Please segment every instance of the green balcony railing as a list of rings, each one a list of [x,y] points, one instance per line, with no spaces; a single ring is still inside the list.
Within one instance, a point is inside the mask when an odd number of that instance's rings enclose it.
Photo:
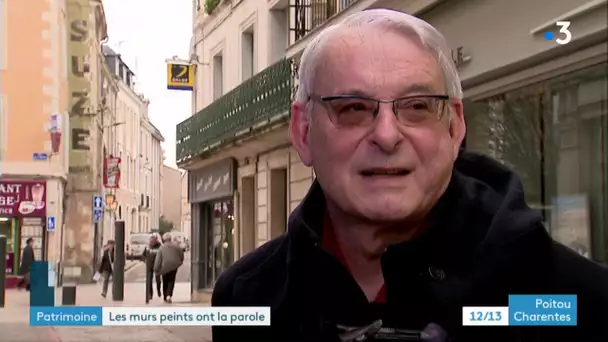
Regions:
[[[176,157],[178,165],[188,162],[192,158],[201,154],[254,128],[260,127],[275,117],[289,113],[294,85],[292,59],[282,59],[244,82],[194,115],[177,125],[176,140]]]

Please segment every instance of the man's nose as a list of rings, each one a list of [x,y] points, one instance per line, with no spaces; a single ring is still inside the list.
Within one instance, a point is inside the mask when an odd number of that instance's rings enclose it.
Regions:
[[[392,108],[392,104],[380,103],[378,114],[374,122],[370,138],[372,142],[386,152],[393,152],[400,144],[404,138],[403,134],[399,131],[398,126],[399,124]]]

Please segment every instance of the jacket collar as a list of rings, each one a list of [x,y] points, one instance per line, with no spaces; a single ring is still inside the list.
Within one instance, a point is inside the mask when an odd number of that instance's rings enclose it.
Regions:
[[[326,201],[324,193],[319,183],[315,180],[306,196],[290,216],[288,227],[288,236],[292,243],[320,246],[322,240],[323,230],[323,223],[326,206]],[[458,190],[460,181],[458,175],[453,175],[448,187],[437,203],[428,215],[429,219],[428,226],[414,241],[418,242],[427,241],[430,237],[436,233],[439,228],[445,226],[442,221],[450,221],[450,213],[457,210],[457,205],[462,198],[461,197]],[[412,241],[395,245],[410,244]]]

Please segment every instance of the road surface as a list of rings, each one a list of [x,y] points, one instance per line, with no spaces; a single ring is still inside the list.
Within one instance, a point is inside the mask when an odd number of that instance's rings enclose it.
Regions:
[[[148,327],[29,327],[29,292],[11,289],[6,291],[6,303],[4,308],[0,308],[0,341],[5,342],[128,342],[211,342],[211,329],[207,327],[162,327],[156,326]],[[96,284],[88,285],[78,285],[77,290],[77,305],[82,306],[122,306],[141,307],[145,306],[145,267],[143,263],[131,268],[125,275],[124,301],[120,302],[114,302],[109,293],[108,298],[102,298],[100,285]],[[186,255],[186,261],[178,272],[178,279],[173,298],[173,304],[167,304],[156,298],[147,306],[207,306],[209,303],[190,303],[190,257]],[[56,305],[61,305],[61,293],[59,289],[56,294]]]

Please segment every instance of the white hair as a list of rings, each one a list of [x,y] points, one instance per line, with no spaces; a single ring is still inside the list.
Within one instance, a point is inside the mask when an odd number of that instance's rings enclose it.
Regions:
[[[420,42],[423,46],[436,60],[443,74],[447,95],[457,98],[462,99],[463,95],[460,79],[455,65],[451,58],[451,51],[443,35],[431,25],[419,18],[399,11],[387,9],[374,9],[358,12],[349,16],[341,22],[325,29],[312,39],[302,54],[299,70],[299,85],[296,95],[296,101],[305,103],[313,93],[313,86],[316,75],[316,69],[322,60],[323,49],[328,46],[331,40],[342,33],[344,29],[360,28],[367,27],[371,28],[394,29]]]
[[[162,240],[166,242],[167,241],[171,241],[171,239],[172,237],[170,233],[164,233],[162,237]]]

